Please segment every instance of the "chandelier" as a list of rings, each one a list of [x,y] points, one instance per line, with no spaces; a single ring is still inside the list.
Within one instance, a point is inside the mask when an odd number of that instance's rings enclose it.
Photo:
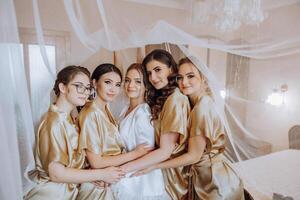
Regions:
[[[264,21],[266,15],[263,11],[261,5],[261,0],[210,0],[206,1],[200,0],[194,0],[193,4],[190,8],[192,9],[192,22],[200,22],[204,23],[212,20],[214,25],[216,29],[223,32],[228,31],[233,31],[239,29],[242,24],[257,25]]]

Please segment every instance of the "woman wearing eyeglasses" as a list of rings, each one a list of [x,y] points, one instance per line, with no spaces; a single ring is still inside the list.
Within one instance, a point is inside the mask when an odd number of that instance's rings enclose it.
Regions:
[[[117,122],[115,120],[108,107],[108,103],[113,101],[120,92],[122,77],[120,70],[112,64],[106,63],[98,66],[94,71],[92,75],[92,81],[97,93],[96,97],[92,102],[87,104],[81,111],[79,115],[80,137],[80,149],[86,150],[87,158],[91,168],[103,168],[111,166],[117,166],[140,157],[147,153],[151,149],[144,144],[139,145],[132,151],[126,153],[124,144],[119,134]],[[90,183],[86,183],[81,185],[80,191],[77,199],[91,200],[106,199],[113,200],[114,196],[110,187],[100,188]]]
[[[55,82],[54,89],[57,99],[55,103],[51,105],[48,111],[41,121],[36,137],[35,157],[36,165],[36,169],[34,172],[34,179],[37,184],[27,195],[24,199],[34,199],[38,200],[49,199],[64,199],[71,200],[76,199],[78,191],[78,184],[86,182],[92,182],[101,180],[107,182],[112,183],[120,179],[124,175],[119,168],[113,167],[102,169],[87,170],[83,169],[85,158],[85,153],[78,148],[78,130],[70,115],[71,111],[77,106],[81,106],[85,104],[87,99],[90,94],[90,73],[86,68],[78,66],[68,66],[60,71]]]
[[[155,169],[165,169],[182,166],[190,166],[189,171],[189,200],[203,200],[244,200],[244,194],[243,185],[242,181],[231,166],[230,161],[226,159],[224,155],[226,139],[224,127],[214,105],[214,101],[211,96],[211,93],[205,78],[196,67],[187,57],[179,61],[179,69],[177,81],[181,92],[189,97],[192,107],[189,118],[189,129],[188,152],[180,156],[161,163],[139,172],[136,174],[143,174]]]

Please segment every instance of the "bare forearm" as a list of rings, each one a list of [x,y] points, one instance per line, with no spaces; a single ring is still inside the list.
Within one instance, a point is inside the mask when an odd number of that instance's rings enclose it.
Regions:
[[[189,141],[188,148],[189,146],[188,152],[182,155],[172,159],[158,164],[153,167],[162,169],[169,168],[175,168],[177,167],[190,165],[196,163],[200,160],[203,153],[206,145],[206,141],[204,137],[201,134],[200,136],[196,136],[192,138],[189,139]]]
[[[190,165],[196,163],[198,161],[197,157],[194,156],[187,153],[172,159],[162,162],[155,165],[155,169],[159,169],[174,168],[184,166]]]
[[[136,152],[132,151],[127,153],[114,156],[102,156],[99,158],[89,159],[90,165],[91,163],[92,168],[103,168],[111,166],[118,166],[128,162],[137,158],[138,156]]]
[[[104,171],[97,169],[93,170],[89,169],[89,170],[82,169],[78,169],[63,167],[65,168],[57,170],[54,172],[52,174],[50,170],[50,178],[53,182],[64,183],[75,183],[75,184],[79,183],[90,182],[94,181],[101,180],[101,178],[104,174]]]
[[[171,154],[171,151],[165,151],[162,149],[157,149],[147,154],[143,157],[139,159],[126,164],[122,166],[123,170],[124,168],[126,172],[130,172],[146,168],[157,163],[159,163],[169,158]]]

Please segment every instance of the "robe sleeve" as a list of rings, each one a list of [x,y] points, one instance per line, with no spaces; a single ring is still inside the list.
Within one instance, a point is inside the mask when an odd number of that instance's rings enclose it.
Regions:
[[[90,113],[84,113],[81,115],[79,117],[80,134],[79,147],[81,149],[85,149],[93,153],[98,154],[102,154],[102,139],[101,124],[97,118],[96,113],[92,112]]]
[[[161,134],[168,133],[172,132],[181,134],[182,135],[186,135],[187,133],[188,113],[189,115],[190,107],[189,102],[187,97],[182,95],[183,94],[174,94],[171,96],[169,96],[164,105],[162,111],[160,115],[161,125],[160,124],[161,129],[160,132]]]
[[[136,118],[135,127],[136,141],[137,139],[136,144],[140,144],[145,143],[149,144],[150,146],[154,146],[155,144],[154,133],[154,129],[150,121],[151,117],[150,113],[149,113],[145,110],[140,110],[140,111],[136,113],[135,118]]]
[[[42,162],[46,170],[48,171],[48,165],[52,162],[58,162],[64,165],[64,166],[68,166],[69,162],[68,160],[69,160],[68,150],[66,136],[67,138],[66,130],[63,124],[63,123],[58,122],[60,123],[53,123],[43,126],[39,131],[39,141],[38,139],[39,144],[36,144],[39,146],[39,150],[40,154],[39,154],[41,162]]]

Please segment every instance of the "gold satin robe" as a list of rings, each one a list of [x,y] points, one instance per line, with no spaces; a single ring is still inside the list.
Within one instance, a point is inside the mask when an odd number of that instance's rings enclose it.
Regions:
[[[189,199],[210,200],[239,200],[244,199],[243,190],[243,183],[231,166],[230,161],[225,158],[223,154],[225,147],[225,137],[224,128],[216,111],[213,105],[213,100],[208,96],[203,96],[198,98],[190,114],[189,125],[190,138],[202,134],[203,134],[206,139],[207,144],[201,159],[198,163],[191,165],[190,170],[189,193]]]
[[[79,115],[80,137],[79,145],[80,149],[87,150],[95,154],[100,154],[103,156],[113,156],[121,154],[125,151],[124,145],[119,134],[117,124],[108,108],[106,106],[104,111],[101,109],[96,100],[92,102],[87,104],[81,111]],[[113,200],[114,196],[112,191],[110,187],[105,189],[96,187],[91,183],[83,183],[81,185],[77,199],[82,200]]]
[[[38,184],[26,195],[25,199],[38,200],[51,200],[55,199],[70,200],[76,199],[78,191],[78,184],[56,183],[51,181],[49,176],[48,165],[52,162],[58,162],[69,168],[81,169],[84,165],[85,157],[84,152],[81,153],[78,149],[78,141],[79,135],[75,125],[72,121],[70,116],[62,112],[59,112],[57,107],[55,105],[51,105],[48,111],[42,120],[38,129],[36,140],[35,156],[36,166],[34,181]]]
[[[172,153],[171,158],[174,158],[183,154],[187,151],[186,150],[188,135],[187,129],[188,123],[188,115],[190,111],[190,107],[189,102],[187,97],[180,93],[179,89],[177,87],[174,92],[167,99],[159,116],[159,119],[154,121],[155,135],[156,144],[159,145],[161,135],[165,133],[175,132],[180,134],[179,140],[174,151]],[[185,175],[184,167],[175,168],[163,169],[164,180],[166,185],[166,190],[173,200],[179,200],[187,198],[188,188],[188,180]]]

